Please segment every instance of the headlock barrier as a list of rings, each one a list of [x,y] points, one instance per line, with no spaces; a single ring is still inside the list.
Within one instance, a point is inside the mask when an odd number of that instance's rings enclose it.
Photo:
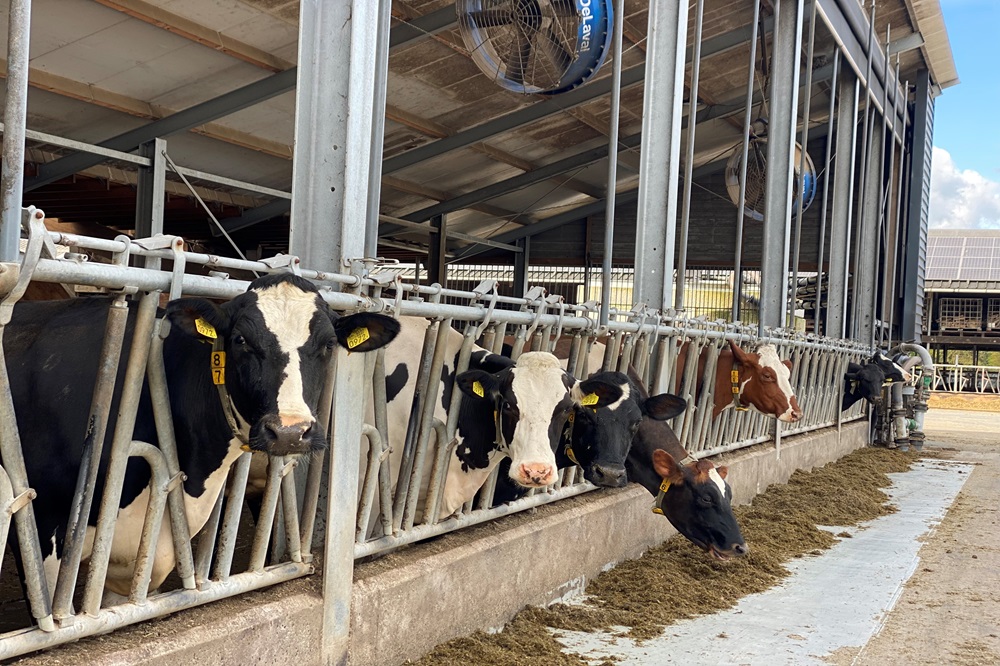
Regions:
[[[374,556],[416,541],[595,489],[575,466],[560,470],[557,481],[508,504],[492,505],[499,467],[495,468],[477,495],[450,515],[440,515],[449,465],[453,464],[461,391],[450,391],[444,420],[434,414],[442,398],[442,369],[450,366],[452,378],[464,370],[476,348],[517,357],[526,351],[554,351],[561,340],[569,345],[567,371],[581,379],[600,369],[634,370],[654,393],[679,393],[689,406],[672,424],[682,444],[696,459],[834,425],[865,416],[863,402],[841,415],[839,407],[846,364],[872,353],[864,344],[801,333],[770,331],[760,338],[756,328],[660,313],[641,307],[612,313],[606,329],[598,326],[598,303],[569,304],[537,287],[522,297],[501,296],[489,279],[470,292],[408,283],[390,263],[364,259],[364,275],[324,273],[301,267],[296,257],[280,255],[269,260],[249,261],[184,251],[184,240],[175,236],[109,240],[47,231],[42,212],[29,207],[22,222],[27,242],[17,278],[0,303],[0,329],[7,325],[30,281],[101,287],[110,301],[99,368],[92,392],[88,432],[78,434],[86,442],[58,573],[44,559],[33,513],[34,491],[25,464],[14,409],[3,346],[0,342],[0,543],[4,543],[4,580],[16,574],[5,565],[18,560],[32,619],[0,636],[1,660],[313,573],[324,479],[324,452],[305,458],[242,452],[228,471],[229,479],[205,518],[189,523],[163,359],[163,344],[172,326],[158,311],[162,295],[230,299],[246,291],[249,282],[229,277],[225,271],[291,272],[316,283],[324,300],[335,310],[381,312],[408,319],[422,337],[404,434],[392,439],[385,349],[365,355],[364,373],[349,385],[335,385],[338,363],[348,356],[343,350],[333,355],[316,415],[329,434],[334,392],[349,391],[364,398],[369,414],[363,427],[353,557]],[[749,351],[761,344],[773,344],[780,358],[792,360],[791,384],[804,412],[797,422],[785,425],[752,410],[726,409],[713,419],[716,390],[730,397],[731,385],[714,386],[718,362],[730,341]],[[126,595],[115,595],[104,587],[128,459],[141,457],[151,472],[145,518]],[[133,439],[133,429],[144,384],[152,402],[158,446]],[[248,554],[239,532],[248,491],[259,504]],[[165,565],[175,572],[158,590],[149,590],[154,568]],[[121,395],[116,427],[107,434],[113,395]],[[110,253],[110,264],[86,260],[88,253]],[[133,344],[126,345],[127,318],[135,317]],[[87,518],[98,501],[96,529],[88,529]],[[103,485],[97,482],[102,457],[108,461]],[[326,562],[326,570],[350,568],[348,562]],[[331,439],[333,446],[357,446],[359,442]],[[120,363],[125,367],[122,384],[115,386]],[[704,361],[678,363],[682,355]]]

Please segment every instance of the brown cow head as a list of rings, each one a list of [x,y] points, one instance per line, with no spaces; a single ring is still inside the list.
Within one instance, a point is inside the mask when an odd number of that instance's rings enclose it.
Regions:
[[[761,345],[756,352],[746,352],[736,344],[730,341],[730,347],[735,359],[739,364],[739,374],[740,402],[764,414],[785,422],[796,422],[803,416],[790,383],[791,360],[780,360],[774,346],[769,344]]]

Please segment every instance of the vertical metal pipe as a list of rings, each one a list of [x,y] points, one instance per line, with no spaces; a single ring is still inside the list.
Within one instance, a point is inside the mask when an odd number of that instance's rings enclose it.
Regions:
[[[89,564],[87,583],[83,601],[83,611],[95,615],[100,608],[113,540],[113,536],[129,454],[150,348],[149,342],[154,328],[159,292],[151,292],[144,295],[140,301],[127,365],[123,381],[119,412],[114,433],[95,537]]]
[[[53,615],[58,620],[72,615],[72,598],[76,585],[101,458],[104,444],[128,317],[128,305],[123,294],[111,302],[108,310],[103,344],[92,399],[87,431],[84,441],[77,482],[70,510],[62,557],[53,600]]]
[[[693,47],[691,83],[689,89],[688,123],[684,164],[684,188],[678,238],[678,254],[676,291],[674,308],[683,311],[685,304],[685,290],[687,259],[687,249],[692,187],[693,167],[697,126],[698,97],[704,8],[704,0],[696,0],[696,15],[694,27],[695,31]]]
[[[732,322],[740,321],[740,307],[742,299],[742,247],[743,243],[744,211],[746,200],[746,177],[749,146],[750,130],[756,69],[756,52],[758,36],[760,4],[762,0],[754,0],[754,13],[750,46],[749,67],[747,81],[745,108],[742,138],[743,138],[739,185],[740,194],[737,209],[734,268],[734,283],[732,311]]]
[[[765,191],[765,212],[763,226],[763,249],[761,263],[761,290],[758,331],[763,335],[767,327],[776,328],[786,325],[786,313],[788,281],[789,231],[792,216],[793,164],[799,81],[799,67],[802,38],[803,0],[775,0],[774,32],[769,100],[770,119],[767,146],[767,160],[768,168]]]
[[[797,301],[799,262],[801,241],[802,219],[804,206],[806,166],[811,106],[813,65],[816,22],[817,2],[813,0],[812,5],[806,63],[806,82],[803,100],[803,117],[800,141],[800,151],[798,183],[796,201],[796,210],[792,248],[792,256],[791,269],[792,274],[789,298],[789,313],[794,321],[795,306]]]
[[[887,217],[886,213],[885,164],[885,151],[887,145],[891,156],[894,152],[894,142],[889,131],[888,93],[890,85],[888,51],[891,29],[891,24],[887,24],[885,48],[886,58],[886,66],[882,105],[883,126],[882,131],[880,157],[878,161],[878,183],[879,187],[878,202],[878,210],[874,217],[878,227],[877,238],[877,246],[882,252],[884,261],[888,262],[888,253],[885,246]],[[876,340],[881,338],[881,332],[884,324],[879,314],[879,284],[880,280],[876,280],[871,304],[872,340],[872,345],[876,345]],[[875,249],[875,261],[877,265],[879,258],[879,250]],[[885,294],[884,289],[880,291],[884,300]],[[876,330],[876,321],[878,325]]]
[[[638,196],[634,294],[637,302],[645,303],[654,309],[665,310],[672,306],[677,198],[686,44],[688,0],[660,0],[649,4],[642,125],[643,146],[641,152]]]
[[[31,0],[9,0],[6,94],[2,151],[2,174],[0,178],[0,263],[18,262],[22,212],[22,203],[29,61]]]
[[[830,87],[830,99],[823,171],[823,188],[820,215],[819,240],[817,266],[816,302],[814,312],[814,333],[822,334],[821,322],[823,275],[823,271],[825,252],[825,242],[828,207],[829,186],[832,175],[830,171],[831,165],[832,147],[835,140],[834,129],[834,122],[839,80],[839,68],[841,51],[837,48],[834,52],[833,72]]]
[[[367,210],[365,238],[365,256],[372,257],[377,256],[381,179],[389,52],[389,39],[392,0],[378,0],[376,19],[378,23],[376,34],[373,99],[371,116],[372,120],[368,182]]]
[[[609,130],[608,169],[607,173],[604,241],[603,247],[601,308],[599,321],[601,326],[607,326],[609,319],[612,261],[615,218],[620,107],[623,25],[624,21],[623,0],[613,0],[614,27],[613,44],[614,53]]]
[[[857,223],[854,246],[855,277],[852,281],[852,288],[851,327],[852,337],[856,338],[860,330],[859,290],[857,275],[861,267],[860,255],[861,251],[861,241],[865,226],[864,211],[866,189],[870,155],[870,145],[869,118],[872,114],[871,92],[872,60],[872,53],[874,41],[875,7],[875,0],[872,0],[869,15],[869,29],[866,54],[866,75],[864,85],[864,122],[862,130],[861,161],[858,202],[856,219]]]
[[[249,473],[253,457],[251,453],[247,452],[239,457],[234,464],[230,486],[230,493],[227,499],[225,509],[212,578],[217,581],[225,581],[231,576],[231,568],[237,540],[237,535]],[[318,468],[322,469],[322,464],[317,464]]]
[[[906,133],[908,117],[908,81],[903,88],[903,116],[900,134],[900,146],[899,175],[897,183],[895,209],[894,242],[894,253],[897,258],[891,279],[891,298],[895,301],[898,297],[896,293],[897,274],[902,272],[902,266],[898,258],[902,255],[900,251],[900,238],[903,234],[902,206],[904,185],[906,170]],[[895,306],[890,312],[890,332],[894,321]],[[896,80],[898,83],[899,63],[899,57],[897,53],[896,74]],[[898,282],[902,286],[902,279]]]
[[[829,283],[826,331],[827,336],[841,338],[847,337],[847,303],[850,257],[850,245],[854,205],[856,152],[859,82],[851,70],[844,67],[838,90],[836,148],[834,167]]]

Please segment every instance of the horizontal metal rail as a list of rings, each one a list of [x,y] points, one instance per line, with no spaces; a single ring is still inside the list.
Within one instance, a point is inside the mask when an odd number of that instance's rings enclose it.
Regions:
[[[952,364],[954,365],[938,365],[934,367],[931,385],[933,391],[962,393],[991,394],[1000,394],[1000,367],[994,366]]]

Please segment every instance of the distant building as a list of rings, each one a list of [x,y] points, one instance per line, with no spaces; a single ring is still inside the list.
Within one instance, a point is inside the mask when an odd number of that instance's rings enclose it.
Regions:
[[[971,352],[971,357],[963,353],[961,361],[979,365],[981,352],[1000,352],[1000,230],[933,230],[929,233],[925,285],[925,305],[922,332],[923,343],[933,350],[939,360],[951,362],[955,357],[954,352]]]

